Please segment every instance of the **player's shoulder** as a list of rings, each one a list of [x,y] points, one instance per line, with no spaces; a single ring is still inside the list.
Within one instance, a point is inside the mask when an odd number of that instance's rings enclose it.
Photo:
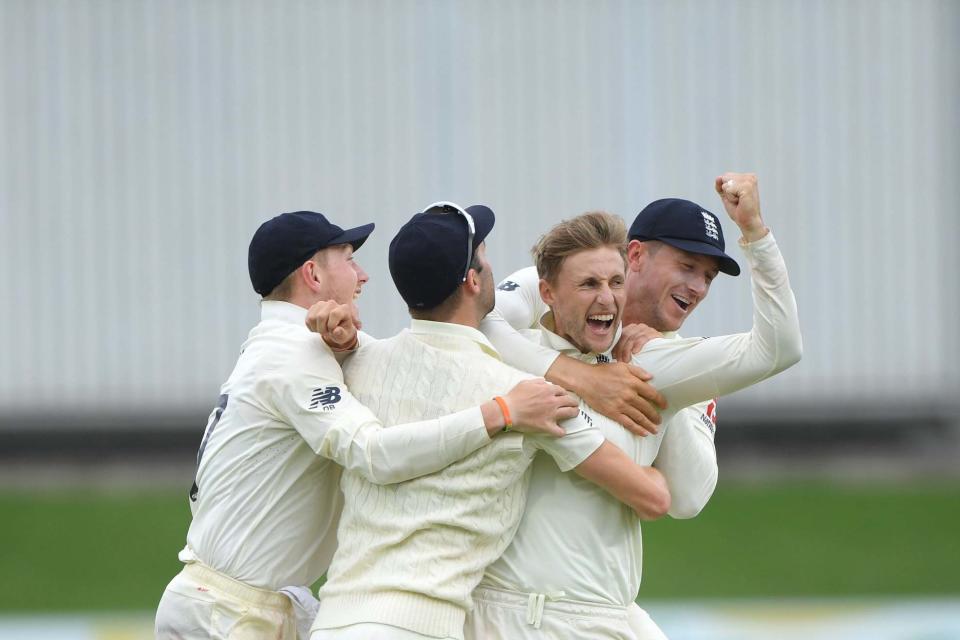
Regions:
[[[485,361],[491,371],[492,375],[508,384],[511,387],[522,381],[537,378],[534,375],[516,368],[508,364],[498,357],[488,356],[484,356],[489,359]]]
[[[510,292],[520,290],[529,290],[531,287],[538,290],[539,284],[539,277],[535,266],[528,266],[520,269],[512,273],[502,280],[497,287],[497,291]]]
[[[321,373],[326,371],[339,373],[339,366],[333,353],[319,334],[314,333],[303,327],[291,324],[276,327],[270,333],[263,336],[265,343],[263,350],[264,364],[271,368],[295,374],[299,371]]]
[[[387,338],[373,338],[365,333],[360,342],[360,346],[342,362],[343,371],[354,370],[369,366],[385,366],[392,354],[408,347],[406,337],[409,331],[404,330],[395,335]]]

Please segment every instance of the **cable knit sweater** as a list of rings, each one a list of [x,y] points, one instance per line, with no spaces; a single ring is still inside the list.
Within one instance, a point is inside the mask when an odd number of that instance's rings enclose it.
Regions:
[[[531,460],[537,449],[545,449],[564,471],[574,468],[604,442],[599,431],[578,418],[562,423],[568,434],[560,439],[514,433],[499,434],[490,444],[436,473],[393,485],[375,485],[356,473],[345,471],[341,482],[345,503],[338,533],[339,545],[320,593],[322,604],[313,629],[339,627],[362,622],[386,623],[434,637],[462,638],[465,613],[472,606],[470,594],[483,575],[484,568],[501,554],[513,537],[524,508]],[[414,320],[410,331],[363,347],[344,365],[345,380],[355,395],[387,425],[444,414],[484,402],[530,376],[505,365],[481,332],[466,326]]]

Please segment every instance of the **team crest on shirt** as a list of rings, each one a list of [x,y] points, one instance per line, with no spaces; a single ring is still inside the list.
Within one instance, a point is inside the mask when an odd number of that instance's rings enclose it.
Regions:
[[[517,283],[509,280],[505,280],[499,285],[498,285],[497,289],[503,291],[514,291],[521,286]]]
[[[328,386],[314,389],[311,398],[309,409],[315,409],[321,406],[323,411],[329,411],[335,409],[335,405],[342,399],[340,388],[335,386]]]
[[[715,398],[709,402],[704,412],[700,415],[700,419],[709,430],[710,430],[711,434],[715,434],[717,422],[717,411],[718,399]]]

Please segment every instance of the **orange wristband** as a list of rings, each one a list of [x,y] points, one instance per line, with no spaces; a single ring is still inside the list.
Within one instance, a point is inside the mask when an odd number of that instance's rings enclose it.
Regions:
[[[500,396],[496,396],[494,399],[500,408],[504,416],[505,420],[505,425],[502,431],[509,431],[513,425],[511,417],[506,401]]]

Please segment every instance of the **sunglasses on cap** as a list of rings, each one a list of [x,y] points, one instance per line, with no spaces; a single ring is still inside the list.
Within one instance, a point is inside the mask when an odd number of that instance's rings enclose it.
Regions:
[[[461,282],[465,282],[473,259],[473,242],[475,234],[475,225],[473,217],[465,210],[455,203],[444,201],[440,201],[430,205],[423,210],[423,213],[459,214],[466,220],[468,232],[467,247],[467,260],[465,269],[462,277]]]

